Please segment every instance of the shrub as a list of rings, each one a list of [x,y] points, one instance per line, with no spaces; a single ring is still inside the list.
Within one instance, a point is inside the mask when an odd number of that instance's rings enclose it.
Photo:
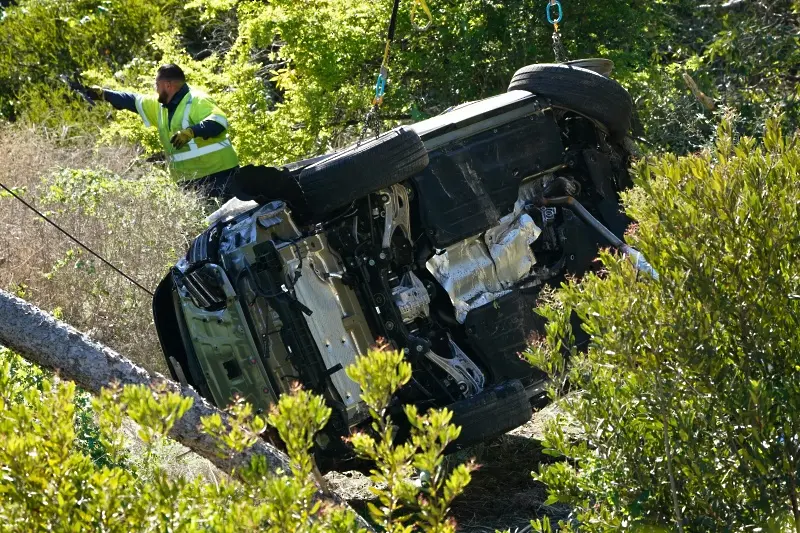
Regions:
[[[640,524],[677,523],[692,531],[731,531],[759,527],[772,531],[790,526],[800,531],[797,483],[800,464],[800,341],[798,337],[800,273],[796,267],[800,258],[797,235],[800,199],[800,136],[783,136],[777,119],[770,120],[762,143],[745,137],[734,143],[730,122],[721,125],[715,148],[689,157],[668,156],[639,164],[637,187],[627,198],[628,211],[639,223],[631,238],[659,272],[659,280],[643,279],[626,259],[605,252],[601,257],[606,272],[562,287],[543,312],[551,320],[547,337],[531,348],[528,357],[543,368],[556,369],[564,365],[563,344],[571,337],[569,315],[576,312],[592,339],[586,354],[573,353],[568,378],[582,392],[562,400],[563,408],[581,424],[586,438],[571,443],[555,424],[548,429],[547,446],[571,461],[542,467],[537,477],[550,486],[551,500],[571,503],[582,531],[609,531]]]
[[[200,61],[189,55],[182,43],[186,37],[177,33],[155,35],[152,42],[155,53],[145,59],[155,61],[177,60],[191,72],[189,83],[206,86],[228,114],[237,151],[244,163],[278,164],[337,148],[357,138],[374,94],[374,84],[381,60],[392,2],[366,3],[354,0],[316,0],[307,4],[282,0],[267,3],[245,0],[194,0],[187,5],[208,20],[238,20],[234,42]],[[411,2],[401,3],[396,40],[392,49],[388,94],[383,109],[384,129],[401,121],[416,120],[439,113],[452,105],[504,92],[514,71],[528,63],[552,61],[551,27],[545,21],[543,7],[528,0],[517,0],[502,4],[473,1],[429,1],[434,19],[428,31],[415,31],[411,24]],[[598,55],[598,48],[624,63],[649,59],[652,43],[647,38],[621,46],[628,37],[627,27],[616,23],[622,19],[631,24],[653,20],[653,26],[642,30],[648,37],[660,35],[663,8],[633,7],[620,3],[613,6],[593,1],[571,5],[565,41],[575,54]],[[138,71],[143,63],[138,59],[121,67],[114,80],[106,78],[106,83],[123,81],[130,87],[144,88],[151,81],[155,62],[144,78],[129,75],[128,70]],[[140,130],[126,126],[126,138],[139,140]]]
[[[73,141],[59,147],[40,135],[11,127],[0,131],[0,147],[8,156],[8,165],[0,170],[0,182],[13,187],[57,223],[152,291],[203,226],[204,207],[196,195],[181,192],[164,171],[151,164],[137,162],[135,152],[128,147],[87,148],[85,141]],[[59,310],[64,320],[151,370],[166,371],[152,322],[151,297],[135,287],[6,194],[0,195],[0,286],[24,291],[24,297],[43,309]]]
[[[233,140],[244,163],[278,164],[338,147],[357,136],[370,103],[392,2],[314,1],[193,0],[184,4],[135,0],[24,0],[0,11],[0,39],[8,53],[0,56],[0,117],[32,123],[64,121],[67,126],[103,127],[102,112],[85,113],[83,101],[66,94],[56,75],[83,70],[86,81],[150,93],[157,63],[175,61],[186,67],[192,84],[206,88],[229,115]],[[771,108],[778,105],[795,125],[800,119],[797,66],[799,62],[797,0],[778,0],[768,4],[718,1],[700,4],[686,0],[629,3],[591,0],[567,4],[561,33],[570,58],[605,57],[616,61],[615,77],[628,87],[637,101],[645,133],[656,148],[684,153],[710,142],[717,118],[696,102],[680,77],[686,71],[722,109],[736,109],[741,115],[741,133],[760,133]],[[502,3],[473,0],[430,0],[433,23],[424,33],[412,29],[410,14],[412,2],[402,3],[390,65],[389,91],[384,108],[385,126],[440,113],[450,106],[504,92],[513,71],[527,64],[553,61],[551,26],[545,21],[544,6],[531,0],[512,0]],[[140,141],[148,151],[160,151],[156,135],[145,130],[134,114],[119,113],[106,134]]]
[[[57,76],[91,68],[113,72],[119,65],[147,52],[149,36],[189,22],[184,20],[190,13],[175,8],[172,2],[164,0],[22,0],[14,5],[0,8],[0,40],[3,44],[3,52],[0,56],[0,117],[16,118],[36,105],[59,105],[58,93],[52,94],[47,90],[62,86]],[[20,95],[23,90],[32,87],[52,98],[49,102],[40,100],[32,102]]]
[[[749,2],[712,2],[700,4],[679,1],[661,2],[653,9],[662,15],[645,21],[648,26],[653,25],[661,28],[649,58],[639,56],[635,64],[625,65],[615,74],[628,88],[638,103],[639,112],[648,140],[659,150],[682,154],[699,149],[713,141],[716,125],[725,114],[732,111],[739,115],[736,128],[740,134],[763,136],[765,124],[776,107],[784,114],[786,122],[794,127],[800,126],[800,97],[796,65],[800,62],[800,49],[797,36],[800,32],[800,5],[794,0],[779,0],[768,5]],[[716,109],[709,111],[695,99],[682,79],[683,72],[690,74],[706,94],[715,100]]]
[[[248,405],[237,403],[230,408],[236,423],[227,431],[217,415],[203,419],[203,429],[218,440],[221,454],[246,448],[267,423],[276,429],[290,456],[291,472],[268,472],[264,458],[257,458],[234,479],[224,478],[215,483],[168,477],[157,463],[151,464],[146,476],[125,468],[119,461],[123,452],[120,427],[126,414],[141,426],[140,437],[153,450],[192,402],[160,387],[111,386],[92,402],[99,420],[98,434],[110,460],[106,465],[95,463],[77,443],[73,420],[75,384],[43,378],[39,387],[22,387],[8,360],[0,360],[0,492],[4,496],[0,512],[0,531],[41,531],[61,528],[67,523],[70,530],[137,531],[182,531],[353,532],[359,530],[353,511],[322,504],[314,498],[317,489],[311,479],[313,436],[326,424],[331,412],[322,398],[299,388],[281,399],[265,420],[254,414]],[[437,532],[453,532],[455,525],[446,518],[449,503],[469,481],[468,467],[460,466],[448,478],[443,475],[441,450],[459,431],[449,424],[449,413],[432,411],[422,416],[412,413],[416,431],[412,443],[394,448],[381,434],[367,456],[377,460],[375,475],[403,483],[403,503],[415,503],[418,512],[393,515],[375,507],[373,513],[389,531],[410,531],[417,528]],[[376,425],[389,432],[382,414],[390,397],[407,378],[409,368],[400,354],[374,349],[349,370],[357,378],[369,399]],[[402,458],[403,474],[408,474],[412,464],[431,472],[431,483],[424,487],[413,488],[388,462],[393,457]],[[376,491],[381,501],[394,501],[396,484]],[[353,444],[362,448],[372,438],[361,434]]]
[[[444,464],[444,450],[460,435],[460,428],[449,424],[453,414],[446,409],[430,411],[421,416],[414,405],[405,406],[404,413],[411,427],[410,435],[406,443],[396,444],[397,428],[388,414],[394,393],[410,381],[412,374],[411,365],[403,359],[402,353],[379,349],[360,359],[346,371],[348,376],[359,384],[363,391],[362,398],[369,408],[373,421],[370,434],[365,432],[354,435],[351,440],[357,455],[375,462],[376,467],[369,476],[373,482],[386,488],[373,490],[380,504],[368,503],[370,515],[375,522],[388,532],[410,532],[415,524],[432,533],[456,533],[455,521],[448,518],[449,508],[455,498],[462,493],[470,481],[474,464],[459,465],[449,473]],[[422,473],[422,486],[415,485],[412,480],[415,469]]]
[[[50,374],[0,345],[0,365],[6,365],[9,380],[5,396],[10,402],[17,403],[24,402],[28,395],[33,394],[39,401],[45,388],[45,382],[51,379]],[[91,459],[97,466],[111,465],[111,461],[103,444],[100,439],[100,431],[95,419],[95,414],[91,401],[91,396],[84,391],[76,390],[74,397],[74,418],[75,446]],[[118,458],[121,464],[122,458]]]

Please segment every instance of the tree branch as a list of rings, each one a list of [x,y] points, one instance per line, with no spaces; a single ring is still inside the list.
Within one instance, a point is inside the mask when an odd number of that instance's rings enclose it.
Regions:
[[[676,479],[674,472],[673,461],[669,431],[669,424],[668,397],[665,393],[661,376],[660,368],[656,373],[657,384],[661,403],[663,419],[662,418],[664,444],[668,473],[670,484],[670,490],[672,498],[675,521],[678,533],[683,533],[683,520],[678,496]]]
[[[695,81],[688,73],[684,72],[682,78],[697,100],[704,106],[706,110],[711,111],[715,110],[715,104],[714,100],[701,91]]]

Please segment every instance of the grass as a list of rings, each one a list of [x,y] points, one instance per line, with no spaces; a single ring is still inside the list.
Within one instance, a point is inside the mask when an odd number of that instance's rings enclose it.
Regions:
[[[132,145],[97,146],[91,137],[65,139],[14,126],[1,126],[0,131],[0,182],[12,188],[69,232],[152,291],[169,268],[185,251],[192,238],[202,230],[205,209],[199,197],[180,191],[157,165],[146,162]],[[151,371],[166,372],[152,319],[151,297],[114,272],[7,194],[0,194],[0,288],[9,290],[85,332],[96,340],[113,348]]]

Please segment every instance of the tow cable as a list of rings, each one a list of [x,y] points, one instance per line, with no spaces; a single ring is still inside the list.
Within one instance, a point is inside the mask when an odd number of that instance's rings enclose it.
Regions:
[[[384,100],[389,72],[388,66],[391,46],[394,39],[400,0],[394,0],[392,11],[389,22],[383,58],[375,86],[375,94],[371,106],[364,119],[364,124],[358,140],[359,144],[367,137],[367,132],[372,128],[377,138],[380,134],[380,109]],[[568,59],[567,53],[562,41],[559,24],[563,21],[563,8],[560,0],[548,0],[546,7],[546,13],[547,21],[555,27],[552,36],[555,59],[557,63],[566,63]],[[433,19],[431,12],[425,0],[413,0],[413,5],[411,11],[411,24],[419,31],[424,31],[431,26]],[[416,24],[416,20],[421,11],[427,19],[427,23],[423,25]]]
[[[388,66],[391,46],[394,39],[400,0],[394,0],[392,11],[389,22],[383,58],[375,86],[375,95],[372,101],[371,107],[365,117],[363,126],[358,143],[362,142],[371,126],[377,138],[380,133],[380,108],[383,103],[386,90],[386,84],[388,80],[389,70]],[[425,0],[413,0],[410,16],[412,26],[419,31],[427,30],[431,26],[433,19],[431,12]],[[417,24],[417,19],[420,15],[420,11],[427,19],[426,24],[422,25]]]
[[[561,63],[567,62],[567,54],[564,46],[562,42],[559,25],[563,19],[563,9],[560,0],[549,0],[546,10],[547,21],[554,26],[554,30],[552,38],[553,42],[553,49],[556,61],[556,62]],[[553,13],[555,7],[555,16]]]
[[[119,268],[90,248],[57,224],[44,214],[17,194],[11,189],[0,182],[0,188],[4,189],[9,194],[35,213],[70,239],[108,266],[135,286],[152,297],[155,295],[138,282]]]

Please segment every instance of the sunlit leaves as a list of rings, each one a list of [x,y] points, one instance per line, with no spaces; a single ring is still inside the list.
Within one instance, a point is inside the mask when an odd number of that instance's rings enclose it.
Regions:
[[[587,353],[571,355],[570,381],[583,391],[562,401],[565,409],[582,427],[585,443],[576,446],[556,427],[549,427],[547,447],[575,460],[575,466],[543,467],[538,476],[550,486],[554,498],[576,505],[576,518],[590,531],[618,530],[625,524],[669,524],[675,521],[668,465],[673,464],[676,492],[686,527],[696,530],[786,526],[800,462],[800,381],[798,371],[800,305],[791,296],[800,290],[800,254],[795,233],[800,223],[800,182],[797,178],[800,152],[796,136],[784,136],[777,119],[769,121],[763,143],[747,138],[735,139],[730,123],[721,123],[714,149],[688,157],[669,156],[640,162],[636,189],[627,196],[628,209],[639,225],[628,236],[661,274],[659,282],[641,277],[624,258],[607,253],[601,256],[606,272],[566,286],[551,300],[544,314],[557,323],[531,352],[541,364],[561,365],[560,341],[568,337],[570,312],[575,312],[592,338]]]

